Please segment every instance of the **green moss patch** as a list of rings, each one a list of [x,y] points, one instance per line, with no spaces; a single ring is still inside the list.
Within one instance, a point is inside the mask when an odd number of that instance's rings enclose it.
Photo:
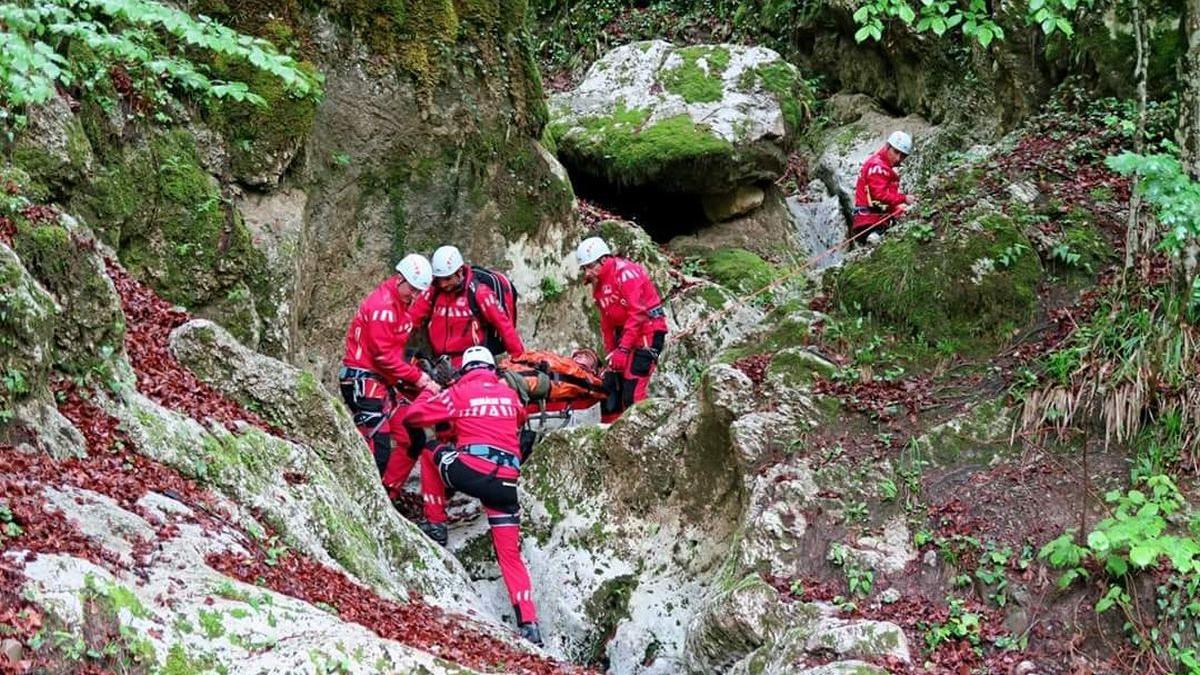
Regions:
[[[700,263],[706,275],[716,282],[740,294],[755,292],[767,286],[778,277],[779,273],[775,267],[753,252],[739,248],[716,249],[699,257]]]
[[[271,318],[275,312],[274,303],[264,300],[272,295],[264,255],[255,248],[237,210],[224,199],[217,181],[201,167],[193,138],[183,130],[153,134],[144,145],[112,159],[98,173],[94,180],[77,192],[73,207],[85,216],[105,241],[117,249],[120,262],[141,280],[149,283],[163,297],[199,313],[213,305],[228,303],[231,291],[247,285],[252,292],[231,316],[244,313],[250,306],[262,318]],[[228,311],[212,312],[213,318],[222,321]]]
[[[646,126],[650,111],[642,109],[628,109],[621,103],[611,116],[584,119],[580,122],[578,130],[561,122],[551,125],[551,133],[562,154],[617,185],[630,185],[643,183],[651,177],[669,175],[671,167],[687,165],[723,165],[734,153],[733,145],[693,121],[685,114],[661,120]],[[604,158],[602,163],[588,158]]]
[[[724,87],[722,77],[730,61],[730,54],[727,48],[714,46],[693,46],[680,49],[674,53],[683,60],[680,64],[661,73],[659,78],[665,90],[680,96],[688,103],[698,103],[715,102],[722,99]]]
[[[213,65],[214,74],[221,79],[244,82],[267,102],[262,106],[230,100],[215,102],[208,113],[208,122],[228,140],[233,173],[239,177],[255,176],[271,170],[281,153],[293,152],[312,127],[318,102],[312,98],[301,98],[290,95],[280,79],[242,62],[229,62],[219,59]],[[311,63],[301,62],[299,67],[316,76],[316,68]]]
[[[798,134],[804,126],[815,101],[815,96],[796,68],[783,60],[762,65],[747,71],[743,75],[742,85],[748,89],[757,85],[774,95],[781,108],[786,123],[791,134]]]
[[[33,225],[18,219],[18,232],[14,242],[14,247],[31,274],[55,297],[62,311],[63,319],[54,332],[54,364],[66,373],[81,376],[96,374],[105,380],[109,379],[112,356],[121,350],[125,332],[125,321],[119,298],[112,287],[96,253],[90,249],[88,242],[77,240],[61,225]]]
[[[1011,218],[996,213],[944,232],[928,241],[919,237],[897,233],[890,236],[869,256],[854,261],[826,278],[827,288],[841,313],[871,316],[901,334],[929,344],[948,341],[979,346],[991,345],[1031,318],[1036,302],[1036,286],[1043,273],[1030,241]]]
[[[630,574],[625,574],[606,580],[592,595],[585,604],[585,612],[596,629],[585,659],[588,664],[608,666],[605,651],[607,643],[621,621],[629,617],[629,601],[637,585],[637,576]]]

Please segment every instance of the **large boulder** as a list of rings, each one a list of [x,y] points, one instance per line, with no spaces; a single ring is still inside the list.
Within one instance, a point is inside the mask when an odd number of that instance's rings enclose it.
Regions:
[[[730,206],[747,200],[734,198],[739,188],[776,179],[785,171],[788,146],[805,118],[810,95],[797,70],[768,48],[721,44],[680,47],[658,40],[619,46],[592,65],[583,81],[572,91],[552,97],[550,130],[564,163],[575,172],[623,188],[638,187],[676,193],[707,195],[715,216],[731,216]]]

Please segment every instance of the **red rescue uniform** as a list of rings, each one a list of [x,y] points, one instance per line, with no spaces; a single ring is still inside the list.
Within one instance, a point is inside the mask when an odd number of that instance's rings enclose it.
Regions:
[[[856,185],[853,218],[853,227],[855,232],[878,225],[886,227],[894,222],[897,216],[903,213],[908,196],[900,191],[900,177],[888,158],[888,148],[886,144],[863,163]]]
[[[511,320],[501,307],[495,293],[486,285],[473,283],[473,274],[469,266],[463,266],[464,279],[458,292],[443,292],[433,285],[421,293],[413,302],[409,310],[412,320],[416,326],[428,325],[428,336],[434,356],[448,355],[456,368],[460,365],[463,352],[470,347],[485,344],[485,322],[494,328],[501,338],[507,353],[516,357],[524,351],[523,343]],[[476,304],[482,316],[476,316],[466,295],[474,288]]]
[[[398,290],[399,276],[393,276],[381,284],[363,300],[347,331],[343,364],[339,377],[341,393],[352,414],[357,427],[366,440],[391,496],[396,497],[415,463],[419,448],[412,448],[406,433],[399,427],[392,433],[393,427],[388,418],[395,403],[390,393],[390,387],[415,387],[423,372],[405,359],[405,348],[413,329],[413,323]]]
[[[494,368],[476,367],[468,371],[450,388],[436,395],[426,391],[406,411],[403,424],[413,427],[427,427],[446,422],[451,423],[454,443],[427,448],[421,455],[421,478],[425,517],[432,524],[446,523],[445,506],[447,485],[481,500],[487,515],[497,560],[519,624],[537,621],[529,575],[520,553],[520,509],[517,492],[521,460],[519,431],[527,416],[516,393],[500,380]]]
[[[618,350],[625,352],[628,357],[620,373],[622,380],[622,393],[620,409],[606,414],[606,421],[610,421],[631,404],[645,399],[650,378],[656,367],[657,358],[665,343],[667,324],[660,294],[644,267],[632,261],[615,256],[607,256],[600,262],[593,288],[593,296],[599,310],[601,329],[605,352],[610,354]]]

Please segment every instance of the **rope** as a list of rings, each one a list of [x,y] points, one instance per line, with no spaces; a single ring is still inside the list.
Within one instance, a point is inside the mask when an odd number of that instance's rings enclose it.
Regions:
[[[668,343],[675,343],[718,320],[725,318],[748,301],[806,272],[814,265],[834,252],[843,248],[874,229],[875,226],[881,225],[896,217],[899,213],[891,213],[874,226],[864,228],[857,233],[845,239],[831,247],[815,255],[793,270],[773,280],[766,285],[744,296],[736,298],[734,303],[727,303],[725,308],[701,321],[696,323],[682,331],[669,336]]]

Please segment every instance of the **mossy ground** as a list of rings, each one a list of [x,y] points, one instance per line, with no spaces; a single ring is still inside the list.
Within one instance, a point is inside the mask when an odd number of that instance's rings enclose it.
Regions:
[[[964,221],[962,225],[926,238],[917,230],[893,233],[869,256],[853,261],[825,279],[827,287],[839,310],[847,314],[867,315],[895,330],[899,334],[930,345],[949,342],[979,348],[994,344],[1031,319],[1037,301],[1036,287],[1042,276],[1041,262],[1033,252],[1033,246],[1013,218],[995,212]]]
[[[779,270],[756,254],[748,250],[737,248],[724,248],[703,253],[698,259],[705,274],[714,281],[739,294],[753,293],[767,286],[779,276]]]

